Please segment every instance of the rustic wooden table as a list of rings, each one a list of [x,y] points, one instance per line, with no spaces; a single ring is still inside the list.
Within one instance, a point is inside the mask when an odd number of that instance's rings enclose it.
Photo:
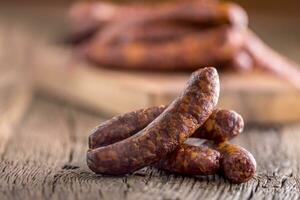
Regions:
[[[30,83],[26,81],[26,73],[30,64],[31,48],[35,44],[26,42],[21,38],[28,33],[18,34],[23,30],[24,26],[14,26],[12,22],[1,20],[2,25],[6,26],[0,30],[0,151],[0,199],[117,199],[264,199],[300,199],[300,124],[262,126],[248,125],[243,134],[233,141],[252,151],[258,163],[257,175],[247,183],[239,185],[231,184],[218,175],[205,177],[192,177],[176,175],[150,168],[143,169],[132,175],[116,177],[96,175],[87,169],[85,158],[87,147],[87,136],[90,130],[105,119],[101,114],[83,110],[75,106],[31,92]]]

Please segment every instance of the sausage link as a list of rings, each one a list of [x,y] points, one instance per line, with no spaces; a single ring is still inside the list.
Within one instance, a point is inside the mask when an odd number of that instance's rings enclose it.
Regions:
[[[91,135],[89,137],[89,148],[92,149],[103,146],[115,143],[125,139],[135,134],[143,129],[147,126],[165,110],[166,106],[156,106],[151,108],[142,109],[117,116],[101,124],[93,130]]]
[[[219,2],[212,0],[194,0],[187,2],[166,3],[152,4],[123,4],[123,5],[105,2],[77,2],[72,5],[69,10],[68,14],[68,18],[71,23],[78,26],[85,23],[92,21],[100,23],[107,23],[115,21],[116,19],[121,20],[127,19],[128,17],[132,17],[137,16],[137,14],[147,13],[148,15],[153,14],[169,11],[174,11],[175,9],[179,9],[185,7],[189,5],[195,9],[195,7],[212,6],[216,6]]]
[[[105,122],[96,128],[95,128],[93,132],[89,137],[89,148],[92,149],[114,143],[125,139],[135,134],[144,128],[163,112],[166,106],[159,106],[157,107],[152,107],[131,112],[115,117]],[[215,174],[219,169],[219,162],[220,154],[219,152],[208,147],[184,144],[159,162],[160,163],[154,165],[160,169],[183,174],[196,175],[208,175]],[[210,126],[204,125],[209,121],[217,121],[210,118],[219,115],[223,116],[234,111],[221,110],[217,109],[213,113],[201,128]],[[219,128],[214,131],[221,131],[215,136],[223,135],[229,135],[228,133],[224,134],[224,130],[230,130],[229,128],[225,128],[222,130]],[[235,114],[229,114],[228,117],[233,117]],[[204,138],[208,136],[202,133],[201,134]],[[216,128],[220,126],[212,126]],[[223,115],[222,112],[226,112]],[[213,132],[211,129],[209,132]],[[228,121],[232,121],[227,119],[226,119]]]
[[[244,29],[247,27],[248,21],[247,15],[245,11],[238,6],[234,4],[230,3],[224,3],[216,5],[212,5],[200,4],[199,6],[189,3],[181,7],[178,6],[173,9],[169,10],[171,11],[166,10],[162,12],[155,13],[151,12],[147,15],[143,15],[138,18],[134,17],[126,20],[121,20],[113,23],[104,30],[98,33],[102,36],[98,40],[103,44],[108,44],[115,43],[116,40],[122,41],[124,37],[128,31],[131,36],[134,36],[134,32],[138,32],[138,30],[144,29],[148,29],[147,34],[148,36],[151,31],[152,27],[157,27],[157,25],[161,25],[167,29],[169,28],[165,26],[179,26],[183,28],[189,27],[193,27],[200,32],[204,30],[202,29],[213,28],[227,25],[226,26],[237,29]],[[173,30],[170,28],[169,32]],[[130,30],[135,30],[132,32],[128,30]],[[141,31],[140,34],[144,34]]]
[[[192,136],[192,137],[205,139],[214,141],[215,142],[221,142],[232,139],[234,137],[235,137],[242,132],[244,127],[244,123],[243,119],[239,114],[234,111],[222,109],[216,109],[202,127],[199,128]]]
[[[157,162],[176,149],[206,121],[215,108],[219,97],[219,80],[217,72],[214,68],[204,68],[193,73],[185,89],[180,96],[175,99],[162,114],[158,117],[145,128],[136,134],[122,141],[106,146],[87,151],[87,164],[93,172],[106,174],[119,175],[129,173]]]
[[[154,165],[156,168],[172,172],[189,175],[211,175],[215,174],[219,171],[220,165],[220,154],[218,151],[206,146],[200,145],[202,146],[197,146],[186,144],[184,144]]]
[[[197,139],[192,140],[190,139],[186,141],[187,146],[189,144],[188,148],[192,147],[196,147],[193,151],[199,153],[204,147],[209,149],[209,151],[215,150],[220,153],[219,158],[219,167],[218,172],[222,174],[228,180],[233,183],[241,183],[246,182],[252,178],[255,174],[256,170],[256,162],[253,156],[250,152],[238,145],[230,143],[226,141],[221,143],[217,143],[212,141],[205,141]],[[162,169],[167,169],[165,170],[176,172],[176,170],[171,170],[173,169],[167,166],[173,164],[162,161],[160,161],[163,165],[156,166]],[[181,167],[185,168],[186,163],[185,163],[177,157],[173,157],[179,166],[175,166],[174,169],[177,169]],[[193,165],[188,165],[188,170],[192,169]],[[199,163],[195,163],[195,165],[201,165],[199,161]],[[205,158],[201,158],[204,160],[201,162],[205,161]],[[185,156],[182,153],[181,156]],[[215,164],[211,166],[216,166]],[[210,163],[213,164],[213,162]]]
[[[232,59],[234,56],[240,49],[243,43],[242,38],[242,31],[230,28],[225,26],[211,29],[195,34],[190,34],[173,41],[167,41],[157,44],[141,42],[132,42],[115,45],[106,45],[102,43],[102,36],[96,37],[88,44],[84,52],[85,56],[91,61],[105,67],[133,69],[140,69],[175,70],[196,70],[201,66],[214,65]]]
[[[74,4],[69,11],[68,17],[72,35],[73,38],[83,38],[84,35],[89,36],[87,33],[96,32],[97,30],[114,23],[129,21],[138,21],[138,24],[149,26],[153,25],[153,23],[164,21],[171,21],[190,22],[207,25],[216,25],[229,24],[240,27],[247,27],[248,19],[245,11],[237,5],[232,3],[222,3],[218,4],[216,1],[208,0],[197,0],[173,4],[162,4],[146,6],[148,5],[134,5],[118,6],[113,4],[101,2],[93,3],[82,2]],[[139,19],[135,17],[139,15]]]
[[[214,144],[210,144],[209,146],[216,150],[220,152],[221,156],[220,163],[220,169],[222,174],[229,180],[233,183],[241,183],[246,182],[254,176],[256,171],[256,162],[253,156],[250,152],[238,145],[229,143],[230,142],[222,142],[224,143]]]
[[[158,116],[162,113],[166,106],[161,106],[157,107],[152,107],[131,112],[115,117],[98,126],[89,137],[89,147],[92,149],[117,142],[127,138],[135,134],[141,130],[154,120]],[[184,144],[154,165],[155,167],[172,172],[191,175],[208,175],[215,174],[219,169],[219,165],[220,153],[206,146],[195,146],[187,144]],[[240,115],[233,111],[217,109],[215,109],[203,126],[198,129],[191,137],[195,137],[209,139],[216,141],[223,141],[231,138],[242,132],[243,126],[243,121]]]
[[[89,137],[89,146],[91,149],[95,148],[123,140],[135,134],[141,130],[154,120],[167,106],[160,106],[158,107],[153,107],[145,109],[142,109],[128,113],[115,117],[105,122],[95,129]],[[155,167],[172,172],[191,175],[208,175],[216,173],[219,169],[219,165],[220,153],[206,146],[197,146],[186,144],[184,144],[154,165]],[[192,136],[193,137],[208,139],[216,141],[224,141],[233,138],[243,131],[243,121],[240,115],[233,111],[219,109],[215,109],[209,118]]]
[[[125,139],[135,134],[143,129],[162,113],[167,107],[162,105],[161,106],[157,106],[126,113],[122,115],[117,116],[101,124],[93,130],[91,135],[89,137],[89,148],[92,149],[111,144]],[[243,131],[244,123],[242,117],[237,113],[235,111],[223,109],[216,109],[199,129],[196,130],[192,137],[205,139],[212,140],[217,142],[221,142],[235,137]]]

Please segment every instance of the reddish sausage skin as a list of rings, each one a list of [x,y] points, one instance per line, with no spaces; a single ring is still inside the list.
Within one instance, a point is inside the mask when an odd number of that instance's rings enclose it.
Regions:
[[[125,139],[135,134],[144,128],[149,124],[163,112],[167,107],[162,105],[160,106],[152,107],[131,112],[120,115],[113,118],[101,124],[93,130],[91,135],[89,137],[89,148],[92,149],[114,143]],[[244,127],[244,123],[242,117],[237,113],[235,111],[223,109],[217,109],[213,111],[213,112],[203,125],[192,135],[192,137],[211,140],[215,141],[220,142],[231,139],[241,133]]]
[[[239,134],[243,131],[244,126],[244,122],[242,117],[237,113],[235,111],[222,109],[216,109],[202,127],[197,130],[192,136],[192,137],[205,139],[212,140],[215,142],[222,142],[231,139]]]
[[[145,128],[136,134],[122,141],[106,146],[87,151],[87,163],[90,169],[96,173],[119,175],[129,173],[154,163],[160,160],[168,154],[175,150],[204,123],[216,107],[219,95],[219,78],[217,72],[214,68],[203,68],[193,73],[185,89],[180,96],[173,101],[164,112]]]
[[[154,166],[161,169],[172,172],[189,175],[210,175],[215,174],[219,171],[220,163],[220,153],[213,149],[203,145],[199,146],[195,146],[187,144],[183,144],[177,149],[161,160],[156,164]]]
[[[203,156],[202,148],[206,147],[210,151],[214,150],[220,153],[219,162],[219,172],[227,179],[231,182],[238,184],[246,182],[252,178],[255,174],[257,165],[255,160],[253,156],[250,152],[238,145],[229,143],[229,142],[216,143],[212,141],[204,141],[195,139],[193,140],[189,140],[185,143],[189,145],[188,148],[194,147],[199,148],[193,150]],[[192,164],[186,165],[188,164],[184,162],[184,158],[182,159],[173,156],[174,160],[179,166],[174,167],[175,170],[171,170],[169,166],[173,164],[161,161],[159,162],[167,165],[158,166],[162,169],[166,169],[174,172],[178,171],[179,167],[183,167],[188,166],[185,170],[191,170],[192,172],[192,167],[203,164],[197,163],[193,163],[195,166],[192,166]],[[205,157],[202,157],[201,163],[205,161]],[[211,167],[215,166],[213,161],[209,163],[213,166]],[[184,169],[179,169],[184,172]],[[203,170],[204,173],[208,171]],[[190,159],[189,162],[193,162]]]
[[[241,183],[246,182],[254,176],[256,171],[256,162],[253,156],[250,152],[243,148],[238,145],[227,143],[229,142],[223,142],[225,143],[215,144],[214,147],[217,150],[221,153],[221,161],[220,165],[221,173],[229,180],[233,183]]]
[[[125,139],[135,134],[143,129],[162,113],[165,110],[166,106],[157,106],[138,110],[114,117],[111,119],[101,124],[93,130],[91,135],[89,137],[89,148],[92,149],[103,146],[115,143]]]
[[[165,110],[166,106],[161,106],[157,107],[152,107],[131,112],[115,117],[98,126],[89,137],[89,145],[91,149],[110,144],[123,140],[135,134],[141,130],[154,120],[159,115]],[[220,154],[218,151],[206,146],[197,146],[186,144],[181,146],[154,165],[157,168],[177,173],[191,175],[209,175],[217,173],[219,171],[220,161]],[[191,137],[195,137],[209,139],[216,141],[222,141],[230,139],[242,132],[243,126],[243,120],[240,115],[233,111],[222,109],[215,109],[203,126],[198,129]]]
[[[171,153],[154,165],[155,167],[172,172],[191,175],[208,175],[216,173],[219,169],[220,161],[220,154],[218,151],[203,145],[199,146],[184,144]],[[131,112],[115,117],[105,122],[96,128],[90,136],[89,139],[89,145],[91,149],[117,142],[127,138],[135,134],[146,126],[151,122],[159,115],[163,112],[166,106],[161,106],[157,107],[152,107]],[[203,126],[198,129],[191,137],[195,137],[209,139],[215,141],[224,141],[232,138],[241,133],[244,125],[242,117],[240,115],[233,111],[222,109],[215,109]]]
[[[125,43],[119,43],[116,45],[109,45],[107,40],[105,40],[103,34],[96,35],[86,46],[82,52],[86,58],[92,62],[105,67],[111,68],[164,70],[195,70],[199,68],[199,66],[206,66],[209,64],[213,65],[230,60],[239,52],[243,44],[243,33],[238,29],[233,29],[227,26],[222,26],[186,35],[175,40],[161,42],[159,43],[148,43],[137,41]]]
[[[246,13],[242,8],[235,4],[231,3],[220,3],[209,1],[198,0],[179,3],[158,4],[154,6],[140,5],[133,5],[119,6],[115,4],[100,2],[95,3],[85,2],[80,2],[75,4],[70,8],[68,16],[69,27],[71,32],[71,38],[75,39],[79,42],[92,36],[97,32],[105,31],[105,29],[114,24],[124,24],[130,21],[138,21],[139,23],[135,24],[129,28],[126,26],[126,31],[120,30],[118,37],[122,38],[127,32],[134,36],[140,33],[140,30],[147,28],[147,32],[151,32],[153,24],[161,23],[168,24],[172,24],[177,23],[183,25],[193,24],[199,31],[204,26],[216,26],[225,24],[235,27],[246,27],[248,23],[248,18]],[[134,33],[129,30],[135,29]]]

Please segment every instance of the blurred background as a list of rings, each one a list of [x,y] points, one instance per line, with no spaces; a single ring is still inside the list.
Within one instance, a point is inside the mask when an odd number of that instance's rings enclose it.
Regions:
[[[10,80],[12,84],[18,84],[35,94],[47,97],[56,97],[67,103],[75,104],[97,112],[113,115],[134,109],[155,104],[168,103],[182,89],[183,85],[189,74],[181,72],[167,74],[153,71],[143,72],[132,72],[94,68],[91,63],[78,64],[77,57],[79,57],[65,42],[70,31],[67,19],[67,14],[70,7],[75,1],[68,0],[44,1],[31,0],[24,2],[14,0],[0,2],[0,65],[3,82]],[[300,93],[292,88],[283,80],[273,80],[265,81],[264,77],[249,78],[244,79],[242,75],[234,72],[221,77],[223,85],[221,106],[231,108],[241,112],[247,121],[269,122],[269,116],[273,116],[271,122],[287,122],[299,120],[299,109],[295,108],[293,112],[279,116],[282,110],[299,105],[297,99]],[[296,0],[282,1],[259,0],[245,1],[234,1],[247,11],[249,18],[249,26],[260,38],[277,51],[300,64],[300,25],[300,15],[299,10],[300,2]],[[155,85],[153,80],[158,80],[159,85]],[[126,1],[112,1],[116,3],[123,3]],[[174,80],[179,84],[174,84],[170,79]],[[137,89],[136,84],[143,85]],[[81,65],[85,65],[82,70]],[[10,76],[15,78],[6,78]]]
[[[298,25],[300,20],[299,11],[300,2],[296,0],[283,1],[281,0],[276,1],[266,0],[255,0],[250,1],[242,0],[238,1],[236,0],[232,2],[236,2],[246,9],[250,18],[250,27],[263,38],[263,40],[280,52],[289,52],[289,57],[299,62],[300,62],[299,54],[299,47],[300,39],[299,35],[300,29]],[[62,1],[58,0],[50,1],[44,1],[30,0],[25,2],[23,1],[13,0],[11,1],[1,1],[1,23],[7,24],[12,27],[16,24],[26,26],[30,29],[37,29],[42,32],[57,32],[66,29],[63,25],[67,9],[76,1],[66,0]],[[135,2],[127,0],[128,1],[111,1],[114,2]]]

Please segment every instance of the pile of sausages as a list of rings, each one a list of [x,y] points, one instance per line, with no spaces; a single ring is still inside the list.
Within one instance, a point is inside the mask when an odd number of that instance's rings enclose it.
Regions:
[[[255,34],[248,29],[248,18],[246,12],[239,6],[233,3],[226,3],[215,0],[193,0],[189,1],[176,1],[171,3],[119,5],[110,3],[98,2],[82,2],[74,4],[69,11],[69,21],[71,32],[71,40],[83,56],[89,60],[104,67],[123,69],[164,70],[188,70],[193,71],[202,66],[216,66],[219,70],[250,71],[255,69],[263,69],[276,74],[291,82],[300,89],[300,73],[296,64],[275,52],[261,41]]]
[[[217,108],[220,87],[218,74],[215,68],[208,67],[197,70],[193,73],[188,81],[184,90],[172,103],[167,106],[160,106],[143,109],[127,113],[113,118],[103,123],[93,130],[92,134],[89,137],[89,149],[87,153],[87,164],[91,170],[96,173],[112,175],[121,175],[131,173],[144,167],[150,166],[176,173],[190,175],[210,175],[218,173],[222,174],[229,180],[234,183],[240,183],[245,182],[252,178],[255,174],[256,168],[256,163],[251,153],[240,146],[227,142],[242,132],[244,125],[242,117],[234,111],[226,110]]]

